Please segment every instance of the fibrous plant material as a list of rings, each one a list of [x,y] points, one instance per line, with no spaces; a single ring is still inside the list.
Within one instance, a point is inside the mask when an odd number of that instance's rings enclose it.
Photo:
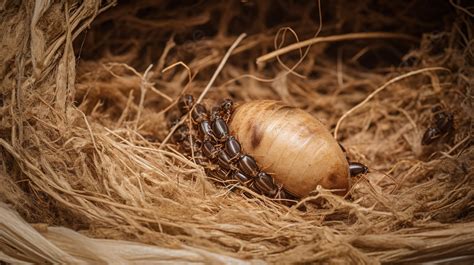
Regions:
[[[91,1],[6,1],[0,4],[0,29],[2,34],[0,56],[0,200],[19,213],[22,219],[36,227],[44,237],[9,237],[15,218],[9,219],[2,215],[1,259],[12,261],[32,261],[24,257],[39,257],[36,261],[61,262],[60,250],[78,259],[83,255],[58,244],[62,237],[48,237],[41,229],[60,226],[80,232],[73,237],[106,247],[113,240],[127,240],[164,248],[178,248],[190,255],[201,250],[241,260],[263,260],[270,263],[320,262],[335,263],[419,262],[466,255],[473,252],[473,192],[472,87],[474,74],[472,8],[464,1],[414,1],[410,2],[338,1],[305,3],[280,1],[231,1],[178,4],[172,1],[133,1],[120,3]],[[168,132],[165,114],[184,93],[200,94],[227,50],[244,31],[247,35],[230,56],[203,101],[230,98],[238,103],[262,99],[280,100],[318,117],[333,131],[342,115],[347,113],[337,130],[337,135],[352,159],[368,165],[372,172],[356,180],[345,198],[324,189],[290,207],[262,197],[250,198],[233,193],[209,181],[202,167],[185,157],[170,143],[162,144]],[[433,125],[433,107],[437,105],[453,114],[453,131],[427,145],[421,143],[425,130]],[[39,249],[30,247],[44,239],[57,246]],[[256,65],[257,59],[274,51],[278,56]],[[353,38],[336,42],[331,36],[349,36]],[[312,41],[321,37],[329,42]],[[124,250],[133,247],[124,243]]]

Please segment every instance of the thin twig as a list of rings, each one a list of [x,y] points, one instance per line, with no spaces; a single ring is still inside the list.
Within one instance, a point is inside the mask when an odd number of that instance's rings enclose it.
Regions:
[[[361,39],[403,39],[415,42],[419,39],[409,35],[399,33],[381,32],[363,32],[361,33],[353,33],[337,35],[330,36],[324,37],[317,37],[313,38],[300,42],[295,43],[257,58],[256,63],[261,63],[269,60],[273,58],[292,51],[295,50],[300,49],[303,47],[311,45],[318,43],[329,42],[334,42],[350,40]]]
[[[180,65],[186,68],[188,73],[188,79],[190,83],[192,79],[192,74],[191,70],[184,62],[180,61],[179,62],[173,63],[173,64],[168,66],[161,71],[163,73],[164,73],[169,70],[177,66],[178,65]]]
[[[211,78],[208,84],[201,94],[196,102],[196,104],[201,102],[213,84],[218,75],[221,71],[230,56],[232,52],[242,40],[246,37],[246,33],[242,33],[232,45],[227,52],[220,63],[218,67]]]

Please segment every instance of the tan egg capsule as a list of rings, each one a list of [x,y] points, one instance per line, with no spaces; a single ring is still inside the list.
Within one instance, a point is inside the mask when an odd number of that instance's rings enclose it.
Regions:
[[[346,193],[349,188],[349,167],[343,151],[327,129],[321,122],[303,110],[286,105],[282,102],[269,100],[258,100],[242,104],[236,107],[229,125],[230,131],[238,140],[242,146],[243,152],[253,156],[261,170],[270,173],[273,177],[276,183],[281,184],[289,192],[298,197],[305,197],[319,185],[328,189],[336,189],[335,193],[342,195]]]

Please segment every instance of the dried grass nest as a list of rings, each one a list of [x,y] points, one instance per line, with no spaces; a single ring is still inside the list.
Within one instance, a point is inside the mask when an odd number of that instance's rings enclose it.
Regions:
[[[0,260],[7,262],[60,263],[323,263],[398,263],[433,261],[456,257],[472,261],[474,250],[473,140],[472,136],[474,63],[473,54],[473,7],[466,1],[314,1],[308,3],[280,1],[235,1],[184,3],[169,1],[135,1],[116,3],[112,1],[3,1],[0,5],[1,44],[0,85]],[[248,198],[226,190],[207,180],[202,168],[180,154],[171,143],[162,143],[168,132],[165,113],[182,93],[201,94],[227,50],[244,31],[247,35],[232,53],[205,97],[209,102],[226,97],[239,101],[258,99],[277,99],[301,108],[318,117],[334,132],[338,120],[344,116],[337,129],[338,137],[354,160],[366,163],[372,169],[370,173],[356,180],[347,200],[320,188],[314,196],[290,208],[264,198]],[[421,137],[431,122],[432,108],[436,104],[454,114],[455,133],[427,146],[420,145]],[[308,201],[319,197],[324,203],[317,206]]]

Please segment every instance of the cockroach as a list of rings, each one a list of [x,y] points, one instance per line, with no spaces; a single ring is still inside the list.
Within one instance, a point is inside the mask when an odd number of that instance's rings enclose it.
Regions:
[[[443,136],[451,134],[454,130],[453,114],[449,112],[444,110],[440,106],[436,106],[432,108],[433,114],[432,123],[426,130],[423,136],[421,141],[422,145],[428,145],[443,137]]]
[[[336,194],[344,194],[348,191],[350,183],[350,171],[345,155],[338,143],[321,122],[303,110],[286,105],[281,102],[269,100],[258,100],[242,104],[234,109],[229,125],[230,133],[236,138],[246,153],[253,157],[260,168],[271,174],[275,182],[282,185],[288,192],[298,197],[305,197],[319,185],[328,189],[334,189]],[[265,182],[260,184],[269,183],[266,177]]]

